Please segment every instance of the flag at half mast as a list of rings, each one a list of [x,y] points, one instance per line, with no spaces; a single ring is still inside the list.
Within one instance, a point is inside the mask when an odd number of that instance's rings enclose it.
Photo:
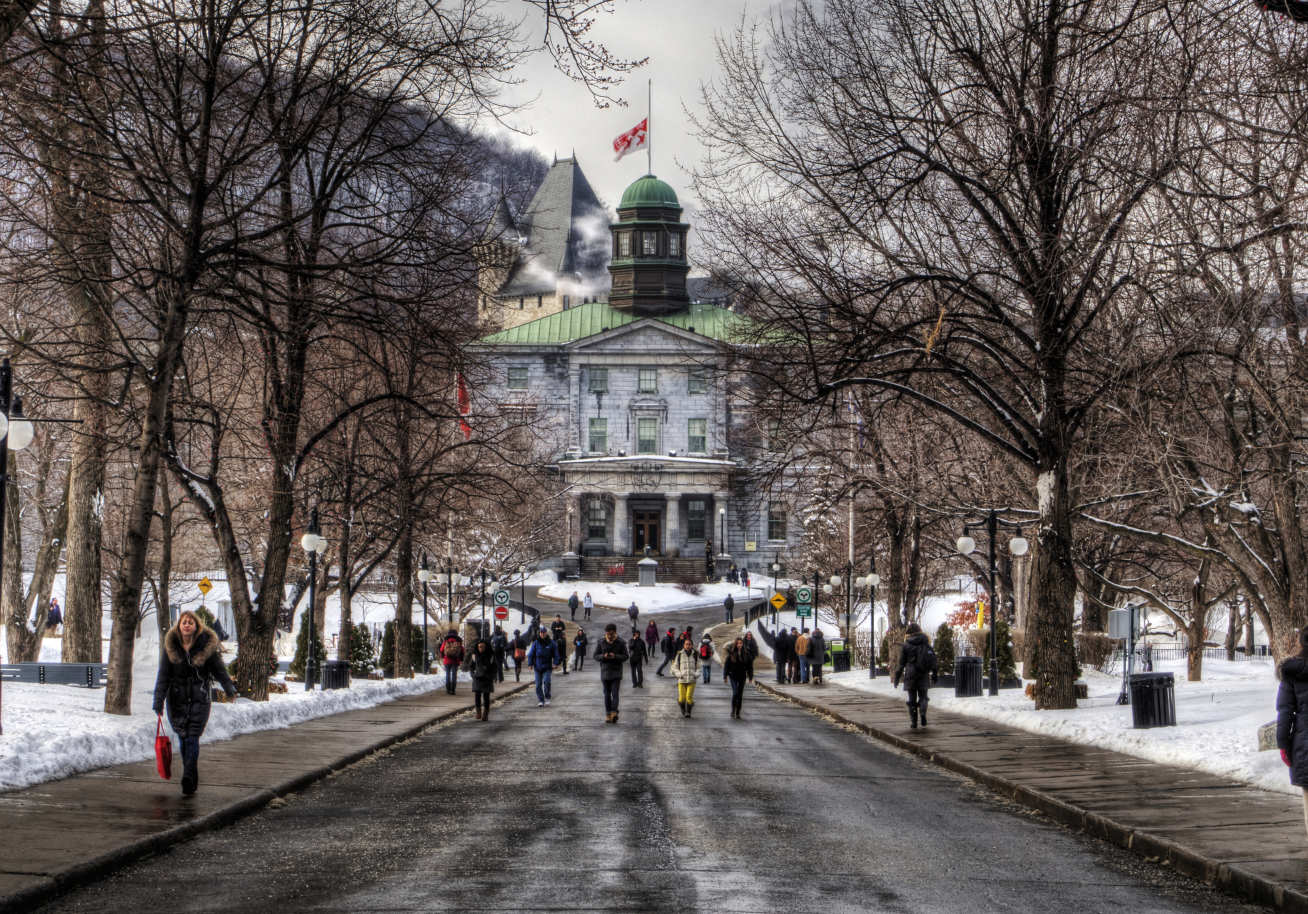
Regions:
[[[625,155],[646,147],[648,142],[648,117],[629,130],[623,133],[614,139],[613,146],[616,161],[620,160]]]

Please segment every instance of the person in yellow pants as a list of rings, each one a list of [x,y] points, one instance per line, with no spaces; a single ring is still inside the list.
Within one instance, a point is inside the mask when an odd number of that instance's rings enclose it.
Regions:
[[[700,659],[690,639],[688,638],[683,641],[681,650],[674,655],[671,670],[678,683],[678,702],[683,718],[691,717],[694,704],[694,693],[700,670]]]

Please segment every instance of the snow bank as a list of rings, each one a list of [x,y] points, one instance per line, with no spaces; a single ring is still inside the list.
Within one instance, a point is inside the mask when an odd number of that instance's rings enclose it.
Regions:
[[[758,599],[763,592],[757,587],[748,588],[728,583],[711,583],[702,585],[702,591],[699,595],[692,594],[672,584],[659,584],[646,588],[635,584],[586,581],[572,581],[543,586],[538,590],[541,596],[564,601],[575,591],[581,599],[590,591],[596,606],[624,610],[634,601],[641,613],[642,621],[647,622],[646,615],[681,611],[721,605],[728,593],[732,594],[740,613],[744,608],[743,603],[752,599]]]

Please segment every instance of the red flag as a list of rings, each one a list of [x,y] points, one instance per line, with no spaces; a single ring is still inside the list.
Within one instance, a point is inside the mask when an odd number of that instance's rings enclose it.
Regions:
[[[612,143],[615,154],[615,161],[619,160],[625,155],[645,147],[648,141],[648,119],[647,117],[630,130],[617,136]]]
[[[459,425],[465,439],[469,441],[471,434],[471,427],[464,417],[470,414],[470,400],[463,376],[460,372],[457,376],[457,402],[460,418]]]

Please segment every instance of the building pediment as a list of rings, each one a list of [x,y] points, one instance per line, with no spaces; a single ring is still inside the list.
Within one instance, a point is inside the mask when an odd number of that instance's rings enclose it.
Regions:
[[[686,356],[707,356],[716,352],[719,346],[714,340],[685,329],[654,319],[642,319],[632,323],[600,332],[568,344],[566,348],[579,353],[622,352],[658,353]]]

